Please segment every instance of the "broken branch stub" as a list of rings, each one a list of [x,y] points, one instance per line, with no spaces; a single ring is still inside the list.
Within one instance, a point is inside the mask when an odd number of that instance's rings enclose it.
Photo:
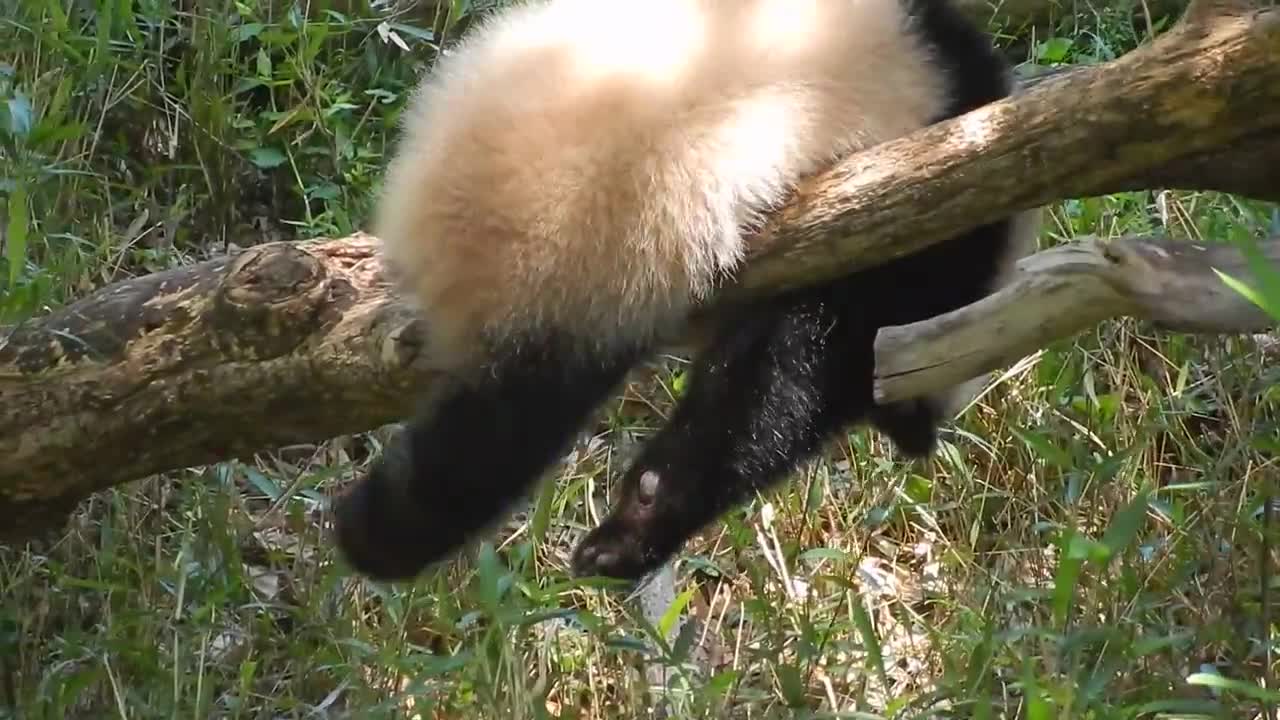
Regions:
[[[1130,235],[1106,243],[1090,239],[1040,252],[1021,261],[1014,279],[1004,288],[976,303],[923,321],[880,329],[875,344],[876,366],[875,397],[878,402],[890,402],[937,391],[1011,364],[1057,340],[1071,336],[1110,318],[1129,316],[1149,320],[1166,329],[1192,333],[1258,332],[1276,324],[1265,312],[1222,281],[1220,272],[1254,286],[1258,282],[1240,250],[1227,246],[1215,246]],[[1270,263],[1280,262],[1280,237],[1261,244],[1260,249]]]

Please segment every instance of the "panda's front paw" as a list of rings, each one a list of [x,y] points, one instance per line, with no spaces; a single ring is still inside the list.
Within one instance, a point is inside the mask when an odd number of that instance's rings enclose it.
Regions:
[[[873,425],[890,438],[897,451],[910,459],[922,459],[934,454],[938,439],[938,428],[941,422],[941,409],[938,402],[929,397],[911,399],[873,407],[870,417]]]
[[[572,573],[578,577],[600,577],[634,581],[638,580],[661,564],[650,561],[643,539],[613,524],[606,522],[593,530],[580,542],[573,555],[572,562]]]
[[[572,561],[573,573],[579,577],[596,576],[636,581],[659,567],[685,539],[675,528],[674,518],[670,514],[674,499],[669,492],[664,492],[659,474],[652,470],[633,469],[623,480],[617,503],[602,523],[586,535],[575,550]]]
[[[361,575],[380,581],[405,580],[417,575],[430,561],[422,555],[419,534],[424,520],[400,497],[381,470],[381,465],[376,465],[369,476],[357,481],[347,493],[335,499],[333,505],[337,545],[343,557]]]
[[[373,464],[367,477],[361,479],[333,504],[338,547],[348,563],[361,575],[380,581],[409,580],[462,547],[479,525],[473,506],[493,504],[493,500],[482,494],[448,493],[450,478],[434,478],[433,492],[424,492],[421,467],[416,464],[406,443],[394,439]],[[435,498],[433,502],[424,502],[419,498],[424,495]],[[419,484],[417,493],[410,486]]]

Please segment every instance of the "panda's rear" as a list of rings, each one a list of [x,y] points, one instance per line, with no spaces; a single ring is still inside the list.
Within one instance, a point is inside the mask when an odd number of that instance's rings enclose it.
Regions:
[[[707,298],[720,278],[741,268],[747,227],[787,199],[797,181],[849,153],[1003,97],[1009,90],[1008,70],[984,36],[943,0],[550,0],[512,7],[479,28],[431,71],[418,98],[405,110],[404,133],[388,175],[375,229],[384,241],[391,268],[421,312],[428,354],[447,375],[361,483],[337,505],[339,541],[347,558],[364,574],[386,578],[410,577],[493,524],[532,487],[633,366],[654,352],[659,337],[679,329],[691,305]],[[953,392],[880,407],[871,398],[875,329],[930,316],[972,302],[997,286],[1008,263],[1034,240],[1034,224],[998,221],[864,273],[767,299],[738,316],[723,317],[672,417],[623,476],[610,517],[585,540],[574,560],[577,572],[635,577],[677,550],[688,536],[729,506],[780,480],[838,429],[870,421],[910,456],[929,454]]]
[[[796,0],[611,2],[607,0],[564,0],[516,8],[474,29],[455,54],[439,63],[417,102],[405,113],[405,135],[381,205],[378,229],[394,263],[430,317],[435,347],[469,357],[481,328],[501,337],[549,326],[604,343],[620,331],[647,336],[679,320],[690,304],[706,297],[718,275],[737,268],[744,254],[741,230],[758,212],[784,201],[794,181],[850,150],[919,128],[944,107],[943,86],[917,45],[901,31],[905,19],[896,0],[802,1]]]

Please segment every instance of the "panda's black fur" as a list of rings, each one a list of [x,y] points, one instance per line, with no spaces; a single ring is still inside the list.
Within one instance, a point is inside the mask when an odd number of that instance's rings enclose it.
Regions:
[[[387,177],[376,228],[398,281],[419,305],[435,361],[450,373],[362,481],[337,502],[338,540],[356,570],[381,579],[409,578],[494,524],[566,450],[570,440],[631,369],[679,330],[689,311],[742,263],[747,228],[785,200],[797,181],[854,151],[998,100],[1010,93],[1011,73],[985,36],[945,0],[550,0],[511,8],[473,29],[454,54],[438,63],[405,113],[403,140]],[[659,565],[716,516],[785,477],[835,433],[857,422],[870,422],[909,457],[927,456],[963,389],[883,407],[872,402],[873,342],[877,328],[920,320],[977,301],[1000,284],[1014,261],[1034,244],[1038,214],[1031,212],[967,231],[929,249],[822,286],[798,290],[726,314],[695,363],[687,389],[670,419],[623,475],[610,515],[581,542],[574,555],[575,572],[635,578]]]

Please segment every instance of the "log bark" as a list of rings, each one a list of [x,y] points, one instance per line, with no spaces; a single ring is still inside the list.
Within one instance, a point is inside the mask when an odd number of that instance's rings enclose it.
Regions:
[[[335,240],[266,243],[237,255],[113,284],[63,309],[0,332],[0,539],[25,538],[51,524],[92,491],[165,470],[245,456],[257,451],[367,430],[409,414],[414,388],[430,384],[433,373],[419,362],[420,341],[411,310],[393,300],[371,235],[358,235]]]
[[[77,502],[95,491],[152,474],[369,429],[408,415],[415,396],[433,380],[431,357],[411,311],[397,302],[377,261],[375,238],[358,237],[260,245],[235,256],[111,285],[61,310],[0,331],[0,540],[21,539],[58,522]],[[716,303],[758,297],[884,261],[995,217],[1065,197],[1096,195],[1134,187],[1242,188],[1255,197],[1280,197],[1280,11],[1253,9],[1248,3],[1214,0],[1193,6],[1185,21],[1152,45],[1111,63],[1038,83],[1016,98],[853,156],[808,182],[753,242],[753,255],[741,276],[723,290]]]
[[[1125,315],[1150,320],[1163,329],[1192,333],[1238,333],[1263,331],[1276,325],[1271,316],[1220,280],[1219,271],[1256,288],[1261,283],[1237,248],[1129,235],[1106,243],[1091,238],[1041,252],[1020,261],[1014,280],[1002,290],[972,305],[920,322],[881,329],[876,339],[876,399],[883,403],[936,391],[1010,364],[1056,340],[1074,335],[1105,320]],[[1259,245],[1269,264],[1280,263],[1280,236]]]
[[[1241,179],[1229,172],[1209,171],[1204,160],[1253,142],[1274,153],[1280,140],[1280,9],[1263,10],[1243,1],[1207,0],[1191,4],[1182,21],[1151,43],[1109,63],[1068,73],[1036,84],[1017,96],[852,155],[799,187],[796,199],[772,217],[755,239],[749,272],[719,295],[718,301],[801,286],[869,267],[915,251],[958,231],[1063,198],[1098,195],[1140,187],[1240,189]],[[1280,170],[1273,162],[1262,168],[1242,158],[1262,180],[1275,180]],[[1274,186],[1261,194],[1272,199],[1280,196]]]

